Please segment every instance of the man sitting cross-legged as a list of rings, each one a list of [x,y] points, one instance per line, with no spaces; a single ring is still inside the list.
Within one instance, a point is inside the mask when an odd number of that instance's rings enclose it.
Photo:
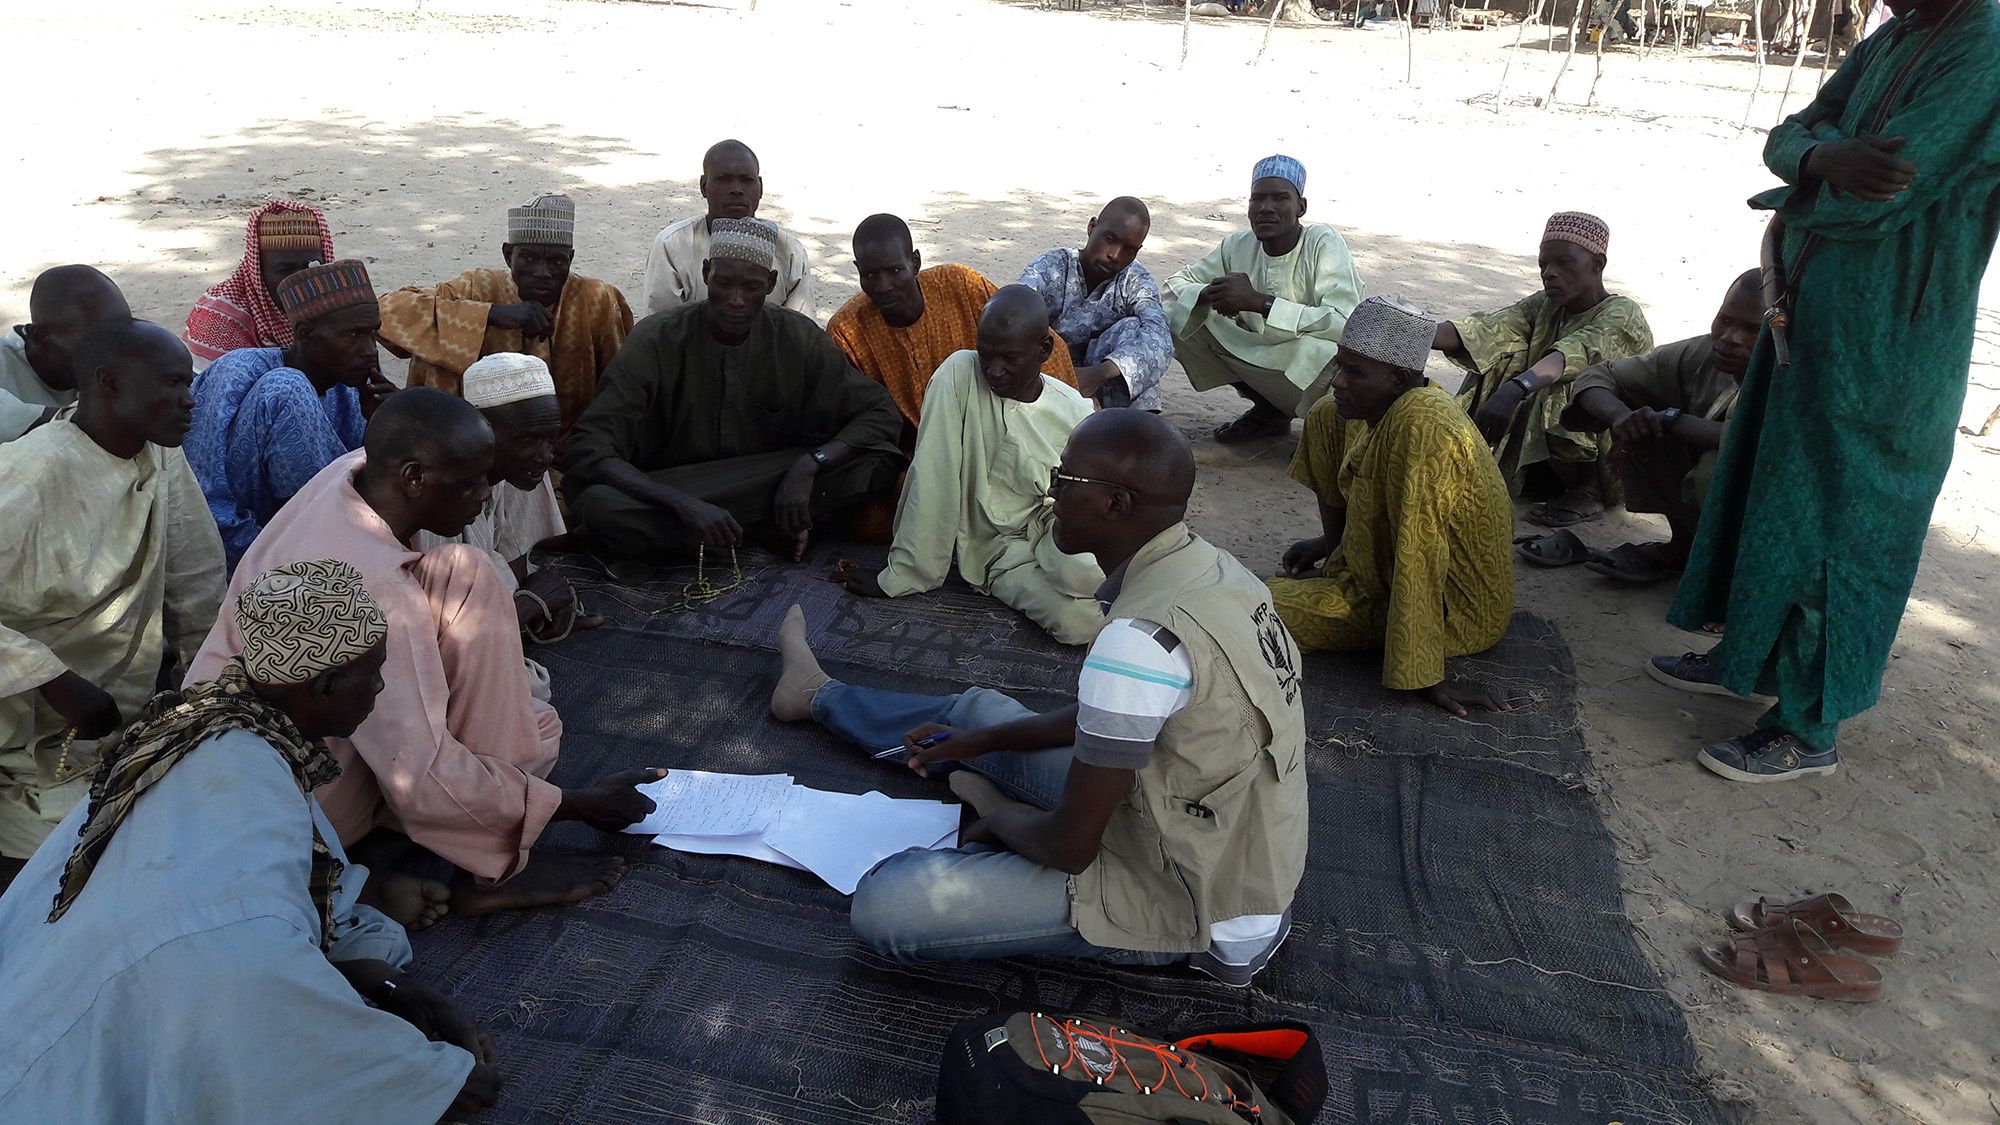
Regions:
[[[576,220],[574,202],[565,195],[541,194],[507,211],[507,234],[499,249],[506,268],[477,268],[430,288],[407,287],[381,297],[381,340],[394,351],[411,358],[408,384],[459,392],[467,369],[481,357],[498,353],[528,353],[547,363],[559,403],[560,437],[566,437],[595,395],[600,374],[615,356],[635,320],[622,292],[607,282],[573,271]]]
[[[1627,510],[1663,514],[1668,520],[1671,538],[1664,543],[1627,544],[1595,556],[1570,532],[1562,529],[1516,548],[1529,562],[1548,567],[1587,560],[1588,568],[1618,580],[1638,584],[1662,581],[1680,573],[1691,550],[1709,480],[1764,320],[1759,270],[1742,274],[1729,290],[1707,334],[1665,345],[1651,352],[1590,366],[1578,376],[1561,423],[1578,433],[1610,432],[1609,462],[1622,484]]]
[[[1042,299],[1031,289],[1017,285],[999,289],[979,319],[976,350],[959,351],[945,360],[928,386],[926,409],[895,521],[895,536],[886,567],[877,574],[842,560],[834,575],[851,593],[895,597],[932,591],[943,583],[956,557],[959,574],[970,584],[1027,615],[1063,644],[1084,644],[1097,634],[1105,619],[1092,596],[1104,578],[1093,559],[1064,553],[1054,545],[1046,493],[1063,445],[1092,408],[1077,392],[1041,372],[1052,345]]]
[[[376,828],[388,828],[457,865],[469,876],[452,889],[451,910],[461,914],[579,900],[609,889],[623,876],[618,857],[533,854],[530,850],[550,820],[574,819],[614,832],[648,815],[653,803],[632,787],[660,775],[648,769],[609,776],[590,788],[566,791],[544,780],[556,762],[562,726],[553,708],[533,697],[524,668],[517,614],[494,566],[479,550],[457,543],[422,552],[409,545],[418,529],[453,536],[478,515],[488,496],[494,436],[475,408],[440,390],[416,387],[390,396],[370,423],[365,448],[338,459],[307,484],[265,529],[239,568],[232,592],[266,569],[302,560],[336,558],[359,569],[392,627],[384,690],[373,715],[349,737],[330,744],[344,772],[318,795],[329,817],[349,847]],[[244,645],[236,623],[225,616],[209,635],[189,678],[211,679]]]
[[[563,469],[572,512],[592,541],[614,555],[646,557],[695,549],[733,549],[744,542],[746,530],[768,532],[785,554],[801,558],[816,519],[853,508],[894,483],[899,417],[887,391],[858,373],[810,317],[767,303],[776,282],[776,229],[756,219],[715,219],[710,227],[706,299],[642,320],[604,375],[598,395],[574,432]]]
[[[536,545],[564,534],[567,528],[548,474],[562,433],[562,414],[556,387],[546,363],[533,355],[503,352],[481,358],[465,369],[461,397],[478,409],[494,434],[494,455],[487,476],[492,493],[478,516],[454,537],[419,530],[414,545],[425,552],[452,541],[471,545],[486,553],[501,581],[514,598],[522,628],[543,637],[564,633],[574,623],[575,595],[567,580],[551,570],[534,571],[529,556]],[[529,660],[530,673],[545,687],[546,672]]]
[[[90,266],[70,265],[51,268],[36,277],[29,296],[30,321],[0,339],[0,443],[8,442],[53,419],[58,410],[77,401],[78,393],[72,353],[85,331],[93,324],[130,319],[130,309],[120,290],[105,274]]]
[[[779,636],[784,668],[770,707],[780,721],[811,719],[869,753],[901,742],[913,770],[952,767],[951,786],[980,816],[954,851],[909,851],[885,860],[863,878],[852,900],[856,936],[886,956],[908,961],[1058,954],[1138,965],[1186,961],[1232,985],[1247,985],[1284,939],[1307,848],[1307,796],[1299,658],[1261,583],[1226,553],[1192,534],[1183,521],[1195,474],[1192,450],[1169,422],[1147,411],[1098,412],[1077,427],[1054,478],[1054,542],[1065,551],[1093,555],[1110,576],[1098,595],[1108,618],[1083,665],[1076,705],[1037,715],[999,692],[976,687],[952,696],[917,695],[834,682],[821,671],[806,642],[803,617],[794,606]]]
[[[100,1121],[273,1122],[319,1120],[428,1122],[494,1105],[499,1087],[491,1039],[439,993],[403,972],[413,956],[403,928],[382,912],[404,897],[405,917],[434,918],[439,908],[417,880],[384,880],[351,863],[312,793],[340,771],[325,741],[350,734],[368,717],[380,689],[391,628],[352,566],[318,559],[276,569],[244,584],[231,613],[244,649],[207,679],[156,698],[106,756],[86,805],[75,808],[0,902],[0,1077],[0,1119],[17,1122]]]
[[[188,431],[192,366],[188,351],[168,329],[130,318],[94,325],[70,348],[80,399],[74,413],[0,446],[0,889],[85,792],[97,745],[136,718],[158,685],[166,654],[184,666],[215,619],[225,581],[221,543],[180,445]]]
[[[239,348],[220,357],[195,379],[195,416],[186,441],[186,453],[208,500],[232,571],[263,527],[294,493],[332,460],[360,446],[368,418],[377,403],[396,388],[381,375],[376,336],[381,324],[377,299],[363,262],[345,260],[294,272],[279,283],[274,297],[294,325],[294,343],[284,348]]]
[[[1629,298],[1608,293],[1603,280],[1609,237],[1608,225],[1594,215],[1565,211],[1548,219],[1540,246],[1539,265],[1542,289],[1501,310],[1463,316],[1438,324],[1433,346],[1470,374],[1455,396],[1495,453],[1511,494],[1520,496],[1536,466],[1544,466],[1564,493],[1529,510],[1529,521],[1557,528],[1598,518],[1616,486],[1599,464],[1606,443],[1594,435],[1580,435],[1565,429],[1560,420],[1574,393],[1574,378],[1590,365],[1642,353],[1652,346],[1652,334],[1641,307]]]
[[[1044,252],[1025,268],[1019,281],[1041,293],[1053,326],[1067,345],[1080,393],[1104,407],[1130,407],[1158,411],[1162,406],[1160,383],[1175,354],[1172,336],[1153,275],[1136,260],[1150,228],[1150,213],[1143,202],[1128,195],[1112,199],[1088,225],[1083,249],[1060,247]]]
[[[1281,436],[1326,392],[1337,341],[1348,314],[1361,299],[1364,289],[1343,237],[1329,225],[1305,224],[1304,167],[1292,157],[1273,155],[1255,164],[1248,205],[1249,229],[1229,235],[1210,255],[1170,276],[1163,285],[1176,353],[1195,391],[1231,386],[1252,405],[1242,416],[1214,430],[1215,439],[1224,444]]]
[[[1325,558],[1323,576],[1271,579],[1272,601],[1302,649],[1384,650],[1382,682],[1463,717],[1468,707],[1508,710],[1482,687],[1445,677],[1444,658],[1486,650],[1503,635],[1513,610],[1512,513],[1504,484],[1480,435],[1447,393],[1429,384],[1422,373],[1437,324],[1424,314],[1380,297],[1359,304],[1343,331],[1331,396],[1313,408],[1290,472],[1317,495],[1323,534],[1291,545],[1282,562],[1287,575],[1304,576]]]

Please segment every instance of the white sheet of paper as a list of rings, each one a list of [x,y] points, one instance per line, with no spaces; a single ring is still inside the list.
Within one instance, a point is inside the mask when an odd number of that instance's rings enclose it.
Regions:
[[[803,865],[764,843],[762,834],[729,837],[681,836],[661,834],[652,840],[656,845],[685,852],[741,856],[798,870],[807,870]]]
[[[852,894],[861,877],[886,857],[911,848],[933,848],[942,838],[956,833],[961,806],[955,803],[890,798],[877,791],[859,795],[818,791],[798,786],[762,839],[771,847],[799,863],[844,894]]]
[[[776,821],[795,788],[789,774],[741,775],[676,769],[660,780],[636,787],[656,802],[654,813],[623,831],[633,834],[734,837],[761,833]]]

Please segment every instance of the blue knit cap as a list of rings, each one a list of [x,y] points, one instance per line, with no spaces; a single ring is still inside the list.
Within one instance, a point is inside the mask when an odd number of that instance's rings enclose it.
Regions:
[[[1257,162],[1253,169],[1252,182],[1267,177],[1280,178],[1292,184],[1296,192],[1303,196],[1305,180],[1305,170],[1301,162],[1291,157],[1279,154],[1267,157]]]

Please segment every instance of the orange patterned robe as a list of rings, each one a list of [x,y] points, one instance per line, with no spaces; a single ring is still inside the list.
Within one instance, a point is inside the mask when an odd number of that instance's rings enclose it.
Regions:
[[[408,384],[459,393],[463,371],[482,356],[502,352],[523,352],[548,361],[557,391],[565,439],[595,395],[599,374],[611,361],[635,322],[623,293],[608,283],[572,272],[555,309],[554,333],[550,339],[524,342],[520,330],[489,326],[487,322],[490,307],[522,300],[507,269],[475,269],[432,288],[408,287],[380,297],[381,339],[394,350],[411,357]]]
[[[924,315],[908,328],[891,328],[864,293],[851,298],[828,322],[827,333],[865,376],[886,386],[906,422],[904,455],[911,454],[925,390],[938,367],[955,352],[975,348],[978,317],[998,287],[974,269],[956,264],[942,264],[922,270],[917,277],[924,297]],[[1051,331],[1055,343],[1043,372],[1074,388],[1074,370],[1067,346]]]

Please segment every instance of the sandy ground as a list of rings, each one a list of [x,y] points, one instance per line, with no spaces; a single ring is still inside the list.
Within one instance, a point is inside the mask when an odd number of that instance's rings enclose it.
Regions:
[[[846,235],[862,215],[886,209],[910,218],[928,261],[964,261],[1004,281],[1044,247],[1080,240],[1085,219],[1105,197],[1132,192],[1151,201],[1157,221],[1143,259],[1163,277],[1239,225],[1249,162],[1275,149],[1299,155],[1310,171],[1310,215],[1344,230],[1370,286],[1447,314],[1505,303],[1529,288],[1540,221],[1553,209],[1588,208],[1613,224],[1613,286],[1643,301],[1662,342],[1702,332],[1729,278],[1753,263],[1760,222],[1742,200],[1771,181],[1759,163],[1760,131],[1741,132],[1753,67],[1739,59],[1612,53],[1590,108],[1591,58],[1578,59],[1555,110],[1538,109],[1559,61],[1536,36],[1513,51],[1514,34],[1281,29],[1255,66],[1261,27],[1202,19],[1183,66],[1178,21],[1130,11],[1046,12],[1023,0],[929,0],[928,4],[765,0],[758,9],[522,0],[493,15],[460,0],[380,7],[324,2],[311,10],[105,4],[14,12],[0,99],[16,108],[4,157],[10,216],[0,227],[0,323],[25,320],[27,285],[40,269],[72,260],[98,263],[122,283],[139,314],[178,326],[203,286],[225,275],[242,250],[242,215],[268,195],[296,195],[327,207],[343,254],[365,257],[381,287],[428,282],[498,260],[505,208],[542,189],[569,190],[580,202],[580,269],[622,285],[635,301],[649,235],[695,208],[699,152],[725,134],[747,138],[764,157],[768,216],[795,229],[815,254],[822,318],[853,292]],[[1763,1121],[1989,1121],[2000,1115],[2000,957],[1987,927],[2000,919],[1996,647],[1999,437],[1964,437],[1933,522],[1925,563],[1878,707],[1843,732],[1844,772],[1824,783],[1754,788],[1721,781],[1692,764],[1698,746],[1746,727],[1755,708],[1676,696],[1639,674],[1645,656],[1704,645],[1661,622],[1670,591],[1621,592],[1577,571],[1520,574],[1521,607],[1558,620],[1575,651],[1603,806],[1622,844],[1631,913],[1670,990],[1685,1006],[1720,1093]],[[1723,932],[1718,913],[1734,899],[1834,888],[1909,925],[1908,952],[1887,965],[1888,999],[1873,1006],[1824,1005],[1733,991],[1698,971],[1690,947]],[[1313,518],[1308,496],[1284,477],[1293,442],[1223,450],[1203,435],[1239,408],[1231,397],[1193,395],[1177,370],[1169,376],[1169,416],[1196,438],[1203,474],[1194,517],[1198,529],[1266,572]],[[2000,283],[1989,284],[1967,418],[1975,428],[2000,401]],[[1583,531],[1602,546],[1661,531],[1623,514]],[[1776,120],[1779,98],[1767,92],[1755,119]],[[1512,57],[1507,97],[1492,97]]]

